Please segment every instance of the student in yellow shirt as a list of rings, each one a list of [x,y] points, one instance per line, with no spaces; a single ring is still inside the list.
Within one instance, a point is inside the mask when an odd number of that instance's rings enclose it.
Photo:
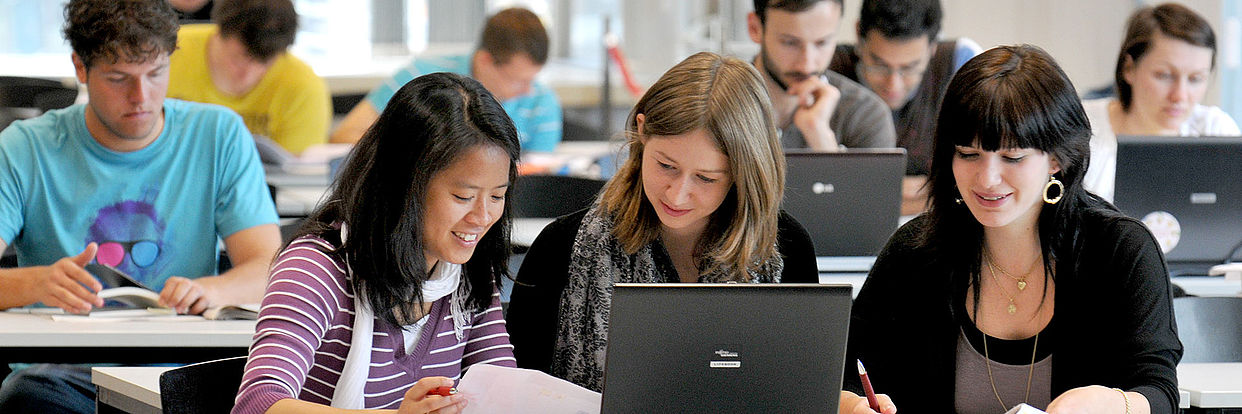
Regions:
[[[296,35],[298,17],[291,0],[216,0],[212,13],[213,24],[183,25],[178,34],[178,50],[172,54],[168,97],[222,105],[239,113],[252,134],[269,138],[296,155],[313,144],[326,142],[328,128],[331,121],[331,104],[326,85],[307,64],[287,52]]]

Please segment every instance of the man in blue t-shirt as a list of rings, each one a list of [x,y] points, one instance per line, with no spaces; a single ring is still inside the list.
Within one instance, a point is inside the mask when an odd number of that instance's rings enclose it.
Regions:
[[[562,139],[562,111],[558,99],[550,88],[533,80],[546,63],[549,43],[546,30],[537,16],[527,9],[511,8],[495,13],[485,24],[479,45],[472,55],[460,55],[416,58],[370,92],[342,121],[331,136],[331,142],[352,143],[357,142],[378,117],[397,90],[416,77],[433,72],[449,72],[471,77],[480,82],[502,105],[518,131],[523,151],[551,152]]]
[[[0,309],[44,303],[71,312],[83,312],[104,304],[96,293],[103,286],[83,268],[92,261],[116,267],[160,292],[160,303],[183,313],[200,313],[209,306],[260,302],[265,288],[267,268],[280,243],[277,219],[254,145],[240,117],[221,107],[166,99],[169,57],[176,44],[177,16],[166,0],[71,0],[66,6],[64,33],[73,50],[72,58],[78,80],[85,84],[90,102],[15,123],[0,133],[0,249],[13,244],[18,254],[18,268],[0,270]],[[94,412],[94,394],[88,366],[35,365],[10,376],[0,388],[0,412]],[[230,271],[216,275],[219,239],[223,240],[234,267]]]

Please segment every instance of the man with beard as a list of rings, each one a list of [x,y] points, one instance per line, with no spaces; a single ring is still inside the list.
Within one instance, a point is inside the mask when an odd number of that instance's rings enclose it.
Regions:
[[[752,40],[760,45],[760,50],[753,63],[764,75],[777,123],[782,132],[782,144],[787,148],[807,148],[832,152],[841,148],[890,148],[895,146],[895,134],[890,111],[884,101],[863,86],[827,69],[837,42],[836,34],[843,12],[843,0],[755,0],[755,11],[747,15],[748,31]]]

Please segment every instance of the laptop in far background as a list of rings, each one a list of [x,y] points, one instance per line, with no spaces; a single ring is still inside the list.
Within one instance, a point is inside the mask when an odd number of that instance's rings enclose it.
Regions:
[[[1227,262],[1234,248],[1242,242],[1242,137],[1196,137],[1120,136],[1118,140],[1114,203],[1125,214],[1142,220],[1160,243],[1172,274],[1206,275],[1209,266]]]
[[[787,151],[786,189],[782,207],[808,231],[814,243],[816,256],[876,256],[897,228],[901,209],[902,178],[906,169],[906,154],[903,148],[890,149],[852,149],[842,152],[825,153],[821,152]]]
[[[651,413],[836,412],[841,388],[851,303],[851,286],[818,284],[617,284],[613,293],[609,322],[602,413]]]

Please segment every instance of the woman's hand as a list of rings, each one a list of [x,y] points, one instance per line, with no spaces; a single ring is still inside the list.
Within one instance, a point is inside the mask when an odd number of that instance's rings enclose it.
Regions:
[[[884,394],[876,394],[881,410],[879,413],[871,409],[866,398],[857,395],[848,391],[842,391],[840,399],[838,412],[842,414],[895,414],[897,410],[890,397]]]
[[[442,396],[428,393],[439,387],[454,387],[454,381],[446,377],[426,377],[419,380],[405,393],[404,398],[398,410],[398,414],[422,414],[426,413],[447,414],[456,414],[461,412],[467,403],[463,395]]]
[[[1071,389],[1060,395],[1051,402],[1045,411],[1051,414],[1104,413],[1131,414],[1146,414],[1150,413],[1149,403],[1143,395],[1135,392],[1125,392],[1125,399],[1122,391],[1098,385],[1090,385]]]

